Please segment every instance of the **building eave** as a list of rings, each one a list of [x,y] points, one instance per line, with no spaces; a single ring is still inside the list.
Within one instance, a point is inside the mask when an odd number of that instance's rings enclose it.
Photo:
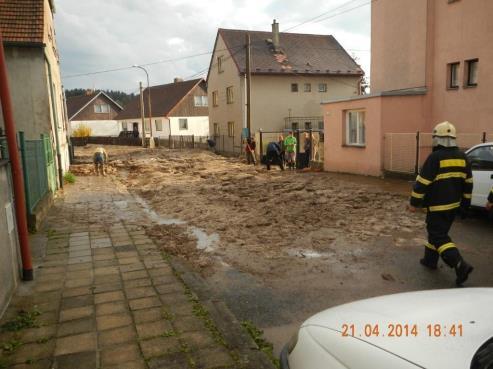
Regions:
[[[385,91],[377,93],[373,93],[365,95],[361,95],[344,98],[337,99],[333,99],[321,102],[321,105],[324,105],[334,103],[347,102],[367,99],[371,98],[384,97],[409,96],[419,96],[426,95],[429,90],[425,87],[417,87],[419,88],[414,88],[398,90]]]

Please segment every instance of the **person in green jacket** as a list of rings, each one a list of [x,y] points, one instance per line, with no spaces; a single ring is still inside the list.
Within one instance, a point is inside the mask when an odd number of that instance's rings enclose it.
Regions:
[[[291,170],[295,170],[296,160],[296,152],[297,140],[294,136],[292,131],[290,131],[288,136],[285,138],[284,142],[285,152],[287,165]]]

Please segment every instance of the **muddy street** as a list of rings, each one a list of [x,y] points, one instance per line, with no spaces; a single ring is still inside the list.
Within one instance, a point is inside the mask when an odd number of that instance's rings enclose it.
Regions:
[[[250,320],[263,329],[278,351],[300,323],[314,313],[331,306],[361,298],[403,291],[453,287],[453,272],[441,264],[437,272],[424,271],[419,264],[425,238],[423,214],[410,214],[405,211],[410,183],[398,180],[389,180],[316,172],[282,172],[276,167],[271,172],[260,166],[248,166],[239,159],[222,157],[207,151],[171,151],[164,149],[154,149],[107,147],[111,161],[109,173],[116,176],[147,209],[149,220],[147,231],[167,252],[182,257],[202,274],[240,320]],[[467,286],[493,286],[490,264],[493,260],[493,230],[487,219],[479,215],[455,224],[452,234],[464,254],[477,268]],[[93,147],[77,148],[76,154],[80,163],[89,163]],[[91,175],[91,164],[73,166],[76,175]]]

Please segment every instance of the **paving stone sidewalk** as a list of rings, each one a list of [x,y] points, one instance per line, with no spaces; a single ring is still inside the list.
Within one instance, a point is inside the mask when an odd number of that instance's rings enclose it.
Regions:
[[[224,310],[214,310],[214,305],[209,301],[204,304],[196,296],[207,295],[206,289],[195,294],[184,282],[181,273],[189,280],[195,280],[190,273],[182,271],[178,274],[175,265],[159,251],[141,225],[150,223],[140,206],[120,183],[113,178],[95,177],[79,177],[74,185],[66,186],[63,197],[57,200],[38,239],[44,241],[43,257],[36,260],[35,281],[21,284],[0,323],[0,368],[31,369],[79,369],[204,368],[271,368],[264,355],[254,350],[254,344],[239,333],[237,327],[231,328],[235,320]],[[227,323],[221,320],[227,316]]]

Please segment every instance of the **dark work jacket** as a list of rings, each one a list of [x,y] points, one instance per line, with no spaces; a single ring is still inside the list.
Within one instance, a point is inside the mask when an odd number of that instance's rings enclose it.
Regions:
[[[472,173],[470,164],[465,154],[456,147],[450,148],[445,148],[440,146],[437,150],[430,154],[426,160],[420,173],[417,178],[411,195],[410,204],[415,207],[426,207],[430,212],[452,210],[460,207],[467,208],[470,206],[473,184]]]
[[[267,153],[271,152],[277,153],[275,154],[280,155],[281,151],[281,149],[278,143],[274,142],[270,142],[267,146]]]

